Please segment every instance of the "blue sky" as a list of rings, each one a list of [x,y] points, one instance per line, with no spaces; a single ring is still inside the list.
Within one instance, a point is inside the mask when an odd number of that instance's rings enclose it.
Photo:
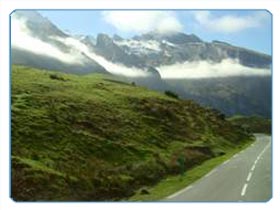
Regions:
[[[60,28],[73,34],[91,35],[95,36],[99,33],[106,33],[110,35],[117,34],[125,38],[128,38],[134,35],[148,32],[153,30],[157,30],[163,33],[168,33],[178,31],[190,34],[195,34],[205,41],[209,41],[216,40],[228,42],[235,45],[244,47],[264,53],[271,54],[271,49],[272,17],[267,11],[261,10],[179,10],[175,11],[171,10],[143,11],[115,11],[109,10],[105,11],[91,10],[48,10],[38,12],[49,19]]]

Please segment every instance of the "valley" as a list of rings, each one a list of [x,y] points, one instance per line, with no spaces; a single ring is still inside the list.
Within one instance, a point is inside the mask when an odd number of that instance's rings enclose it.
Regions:
[[[12,118],[12,198],[18,201],[50,200],[49,201],[75,200],[86,201],[117,200],[131,197],[140,187],[153,185],[166,176],[179,173],[200,164],[204,161],[224,154],[233,149],[253,141],[253,136],[245,131],[240,127],[234,126],[224,118],[222,113],[205,108],[190,100],[182,100],[132,84],[117,81],[109,75],[96,74],[84,76],[80,76],[35,69],[27,67],[13,65],[12,70],[12,102],[11,106]],[[178,158],[184,158],[184,165],[178,165]]]
[[[269,37],[265,42],[266,51],[250,49],[227,41],[227,37],[241,36],[250,43],[255,40],[240,33],[223,35],[216,33],[221,40],[213,39],[210,31],[196,35],[196,27],[189,31],[187,17],[198,25],[202,18],[215,16],[227,21],[228,17],[218,11],[214,12],[200,11],[195,12],[169,11],[137,11],[141,14],[139,21],[145,20],[141,16],[149,15],[154,21],[142,23],[154,26],[144,29],[131,24],[128,28],[119,27],[132,23],[123,15],[133,15],[126,11],[51,11],[17,10],[11,14],[11,69],[11,197],[16,201],[182,201],[201,201],[205,200],[222,201],[246,201],[267,199],[270,194],[271,170],[266,163],[270,162],[269,138],[254,133],[272,134],[272,56],[269,52]],[[256,194],[259,185],[252,185],[256,190],[248,190],[248,196],[239,195],[243,182],[234,183],[239,187],[226,193],[225,188],[234,186],[228,184],[233,177],[243,177],[248,168],[247,160],[253,161],[261,150],[265,151],[265,160],[258,171],[259,176],[255,180],[265,180],[265,194]],[[235,12],[232,17],[239,21],[241,17],[268,23],[270,19],[267,11],[245,12]],[[212,177],[208,174],[229,162],[229,167]],[[78,21],[84,14],[94,20],[96,25],[86,25],[88,18]],[[240,152],[247,154],[238,159],[234,158]],[[188,185],[198,183],[195,188],[189,191]],[[124,31],[132,28],[136,31],[130,33]],[[65,28],[75,26],[74,32]],[[215,187],[224,180],[219,189]],[[136,10],[132,17],[137,19]],[[208,188],[214,192],[209,195]]]

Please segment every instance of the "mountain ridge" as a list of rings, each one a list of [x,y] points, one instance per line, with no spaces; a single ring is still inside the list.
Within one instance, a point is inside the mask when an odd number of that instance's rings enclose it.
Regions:
[[[102,73],[114,75],[119,78],[161,91],[171,90],[177,92],[181,98],[198,100],[202,105],[209,105],[223,111],[228,115],[237,114],[260,114],[270,118],[271,112],[271,82],[267,82],[271,76],[272,56],[219,41],[205,42],[195,35],[181,33],[161,34],[157,32],[152,32],[126,39],[116,34],[111,37],[107,34],[101,33],[95,38],[90,35],[76,35],[66,34],[47,19],[41,16],[38,12],[28,11],[20,12],[16,11],[12,16],[12,44],[11,48],[12,64],[20,64],[40,68],[78,74]],[[190,80],[202,80],[206,79],[220,81],[212,87],[194,81],[189,84]],[[243,82],[252,79],[252,88],[247,88],[245,93],[240,87],[244,86]],[[229,98],[224,98],[224,90],[231,87],[233,91]],[[28,21],[28,16],[36,16],[36,24],[32,26],[33,20]],[[245,108],[235,101],[236,98],[247,103]],[[173,79],[180,79],[179,83],[174,86]],[[200,92],[194,90],[199,89],[201,85],[206,88]],[[212,95],[204,94],[205,90],[209,90]],[[260,93],[264,98],[258,97],[254,92]],[[230,78],[236,82],[228,84]],[[22,27],[25,31],[17,30]],[[237,76],[241,79],[233,79]],[[209,85],[214,83],[208,81]]]
[[[96,38],[96,44],[88,35],[84,35],[79,39],[87,46],[113,63],[119,63],[130,67],[147,68],[151,66],[155,68],[164,65],[169,65],[188,61],[190,62],[204,60],[214,62],[220,62],[224,59],[228,58],[233,59],[237,59],[242,65],[251,67],[262,68],[270,68],[271,64],[271,56],[242,47],[238,47],[221,41],[214,40],[211,42],[205,42],[194,34],[186,34],[181,32],[167,33],[165,34],[154,31],[144,34],[135,36],[129,39],[125,39],[116,34],[112,37],[106,34],[99,33]],[[46,18],[42,17],[38,12],[28,11],[18,11],[13,14],[14,18],[25,19],[26,25],[34,36],[48,42],[52,42],[57,46],[51,38],[55,36],[63,38],[71,37],[76,38],[70,34],[66,34]],[[141,51],[136,52],[138,46]],[[18,62],[14,61],[15,65]],[[146,56],[147,53],[150,57]]]

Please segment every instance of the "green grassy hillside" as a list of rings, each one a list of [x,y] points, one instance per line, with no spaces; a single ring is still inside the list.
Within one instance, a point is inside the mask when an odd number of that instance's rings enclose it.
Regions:
[[[245,130],[246,130],[249,132],[258,133],[262,133],[271,134],[272,132],[272,126],[271,119],[263,118],[265,117],[255,116],[246,116],[236,115],[227,119],[232,123],[232,124],[240,126]]]
[[[11,106],[12,118],[12,197],[17,201],[38,200],[62,200],[83,201],[114,200],[125,199],[131,196],[141,187],[153,185],[166,176],[180,173],[201,163],[206,160],[226,153],[233,148],[237,148],[251,140],[251,136],[238,127],[225,120],[221,113],[204,108],[191,101],[185,101],[140,87],[116,81],[109,76],[94,74],[95,75],[80,76],[33,69],[21,66],[12,66],[12,102]]]

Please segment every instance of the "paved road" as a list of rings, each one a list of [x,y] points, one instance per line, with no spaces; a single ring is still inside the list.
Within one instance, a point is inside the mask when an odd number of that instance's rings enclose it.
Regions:
[[[256,134],[257,140],[251,146],[237,154],[230,159],[214,169],[202,178],[186,188],[166,198],[166,201],[254,201],[268,201],[272,195],[272,187],[271,154],[271,137],[263,134]]]

